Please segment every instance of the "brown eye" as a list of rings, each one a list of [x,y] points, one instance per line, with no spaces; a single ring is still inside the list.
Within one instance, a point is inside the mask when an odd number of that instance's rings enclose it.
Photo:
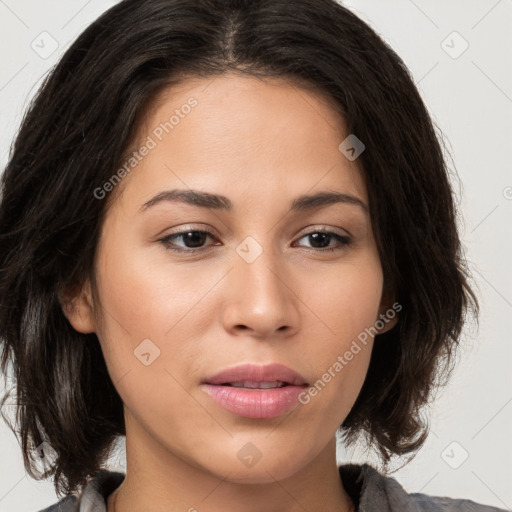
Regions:
[[[301,236],[301,238],[307,238],[310,242],[311,248],[320,251],[333,251],[340,250],[352,244],[352,240],[347,236],[330,231],[324,230],[317,230]],[[329,247],[330,241],[336,240],[340,246],[336,247]]]
[[[205,249],[203,245],[208,237],[213,237],[213,234],[207,231],[199,230],[187,230],[171,234],[159,240],[159,241],[163,243],[166,248],[172,250],[179,252],[193,252]],[[186,247],[175,246],[177,245],[170,241],[176,240],[181,238]]]

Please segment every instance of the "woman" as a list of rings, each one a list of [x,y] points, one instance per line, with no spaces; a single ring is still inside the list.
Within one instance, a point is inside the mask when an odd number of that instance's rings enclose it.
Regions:
[[[333,0],[296,1],[124,0],[101,16],[72,45],[44,83],[23,122],[2,180],[0,215],[0,319],[3,372],[11,360],[15,373],[23,454],[27,470],[36,478],[33,450],[48,460],[57,492],[68,495],[47,510],[129,512],[140,510],[269,510],[292,511],[499,510],[469,501],[409,494],[384,472],[392,457],[415,453],[429,434],[419,414],[442,376],[448,374],[467,310],[479,308],[468,282],[455,220],[456,215],[445,164],[433,124],[403,62],[366,24]],[[336,432],[350,445],[360,436],[381,452],[384,471],[365,465],[336,465]],[[103,470],[116,436],[126,436],[126,474]]]

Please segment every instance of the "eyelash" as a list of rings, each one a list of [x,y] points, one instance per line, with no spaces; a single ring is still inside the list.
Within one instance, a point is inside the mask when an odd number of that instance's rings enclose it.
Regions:
[[[170,240],[175,239],[188,233],[199,233],[206,234],[213,238],[216,238],[212,232],[205,230],[188,229],[188,230],[173,233],[157,241],[162,243],[167,250],[171,250],[178,253],[187,253],[189,254],[207,250],[210,247],[192,248],[178,248],[170,243]],[[330,231],[322,229],[317,229],[301,236],[299,240],[310,235],[319,233],[331,235],[341,244],[341,247],[331,248],[323,248],[319,249],[313,248],[308,248],[315,252],[335,252],[353,245],[353,240],[349,237]]]

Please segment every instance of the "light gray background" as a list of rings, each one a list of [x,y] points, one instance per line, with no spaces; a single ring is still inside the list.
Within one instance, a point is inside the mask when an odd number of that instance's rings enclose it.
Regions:
[[[449,386],[441,392],[430,412],[432,431],[427,443],[413,461],[393,474],[408,491],[470,499],[508,509],[512,508],[512,388],[511,381],[512,281],[511,277],[512,241],[510,226],[512,207],[511,145],[512,141],[512,73],[511,68],[512,30],[512,0],[451,1],[437,0],[354,0],[343,2],[382,35],[407,64],[434,119],[444,133],[460,179],[453,182],[463,217],[461,232],[482,307],[480,331],[469,325],[465,332],[460,362]],[[38,86],[44,73],[56,62],[79,33],[101,13],[116,2],[95,0],[66,1],[62,0],[0,0],[1,65],[0,70],[0,169],[7,163],[9,147],[28,101]],[[0,421],[0,511],[33,512],[56,502],[56,498],[51,481],[35,482],[25,474],[17,441],[5,424]],[[362,448],[346,450],[340,445],[339,462],[377,460]],[[113,459],[112,468],[124,470],[124,454],[122,441],[119,452]],[[53,44],[52,37],[59,46],[49,55]],[[39,46],[39,54],[31,48]]]

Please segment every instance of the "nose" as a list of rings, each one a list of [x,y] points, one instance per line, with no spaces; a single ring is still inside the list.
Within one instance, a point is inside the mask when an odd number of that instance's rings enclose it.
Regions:
[[[293,335],[299,327],[300,316],[299,311],[300,299],[298,295],[297,282],[293,283],[293,278],[285,262],[280,262],[267,251],[263,251],[255,261],[249,262],[238,256],[234,257],[234,267],[226,277],[224,298],[222,312],[222,319],[225,329],[232,334],[250,335],[257,338],[286,337]]]

